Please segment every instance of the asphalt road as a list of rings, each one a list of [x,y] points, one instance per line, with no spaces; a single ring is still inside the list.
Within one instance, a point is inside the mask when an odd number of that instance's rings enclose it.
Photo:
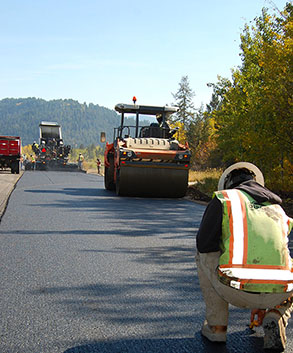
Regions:
[[[232,353],[262,352],[263,334],[262,329],[249,330],[249,311],[231,307],[229,331],[227,344],[212,344],[201,336],[200,330],[204,317],[204,306],[199,287],[194,260],[195,248],[195,234],[205,207],[183,199],[162,199],[122,198],[104,190],[102,177],[80,173],[26,171],[10,196],[8,205],[0,224],[0,246],[1,272],[0,308],[1,312],[0,353],[125,353],[156,352],[173,353],[209,352]],[[292,320],[287,329],[288,343],[287,352],[293,352]]]

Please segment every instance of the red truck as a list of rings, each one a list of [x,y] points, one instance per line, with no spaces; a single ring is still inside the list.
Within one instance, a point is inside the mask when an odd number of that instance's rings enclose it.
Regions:
[[[21,141],[20,137],[16,136],[0,136],[0,167],[3,168],[11,168],[11,173],[19,174],[20,173],[20,169],[21,147]]]

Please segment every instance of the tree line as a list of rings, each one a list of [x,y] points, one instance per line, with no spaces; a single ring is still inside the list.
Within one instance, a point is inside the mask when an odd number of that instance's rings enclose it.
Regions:
[[[270,14],[267,9],[262,9],[262,14],[246,25],[240,37],[240,47],[241,65],[232,70],[232,79],[218,77],[218,82],[207,84],[212,90],[212,98],[205,108],[195,109],[192,102],[194,94],[189,84],[188,76],[183,76],[179,85],[178,91],[174,94],[175,104],[179,106],[179,110],[173,122],[182,125],[181,131],[187,138],[193,151],[193,167],[197,170],[214,167],[223,168],[231,163],[239,161],[249,161],[257,165],[263,172],[266,179],[266,184],[276,190],[293,191],[293,116],[292,112],[293,98],[293,77],[292,73],[293,63],[293,8],[292,3],[287,3],[284,9]]]
[[[81,145],[88,146],[92,144],[98,145],[100,138],[100,132],[104,130],[110,142],[113,137],[113,129],[119,122],[119,115],[114,111],[98,105],[91,104],[81,104],[73,99],[55,100],[47,101],[42,99],[32,98],[20,98],[16,99],[8,98],[0,101],[0,130],[2,135],[21,136],[23,146],[27,145],[39,140],[39,125],[41,121],[46,121],[57,122],[61,125],[64,144],[68,144],[75,148]]]

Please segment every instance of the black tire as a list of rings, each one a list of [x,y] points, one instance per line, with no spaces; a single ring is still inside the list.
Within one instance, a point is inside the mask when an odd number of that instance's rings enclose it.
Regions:
[[[14,174],[19,174],[20,168],[20,162],[18,161],[13,161],[11,164],[11,173]]]
[[[115,190],[114,175],[114,158],[113,154],[108,154],[108,160],[110,165],[109,167],[105,167],[104,181],[105,187],[107,190],[111,190],[111,191]]]
[[[17,162],[16,163],[14,170],[15,173],[18,174],[20,173],[20,162],[19,161]]]
[[[25,165],[25,170],[31,170],[31,163],[27,162]]]

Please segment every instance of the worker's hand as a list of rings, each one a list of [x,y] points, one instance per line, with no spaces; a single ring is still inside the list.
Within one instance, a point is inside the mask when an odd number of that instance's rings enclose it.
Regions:
[[[253,309],[251,312],[250,322],[251,321],[250,327],[253,328],[255,326],[261,326],[266,312],[266,310],[260,309]],[[256,315],[257,319],[255,321],[255,317]]]

